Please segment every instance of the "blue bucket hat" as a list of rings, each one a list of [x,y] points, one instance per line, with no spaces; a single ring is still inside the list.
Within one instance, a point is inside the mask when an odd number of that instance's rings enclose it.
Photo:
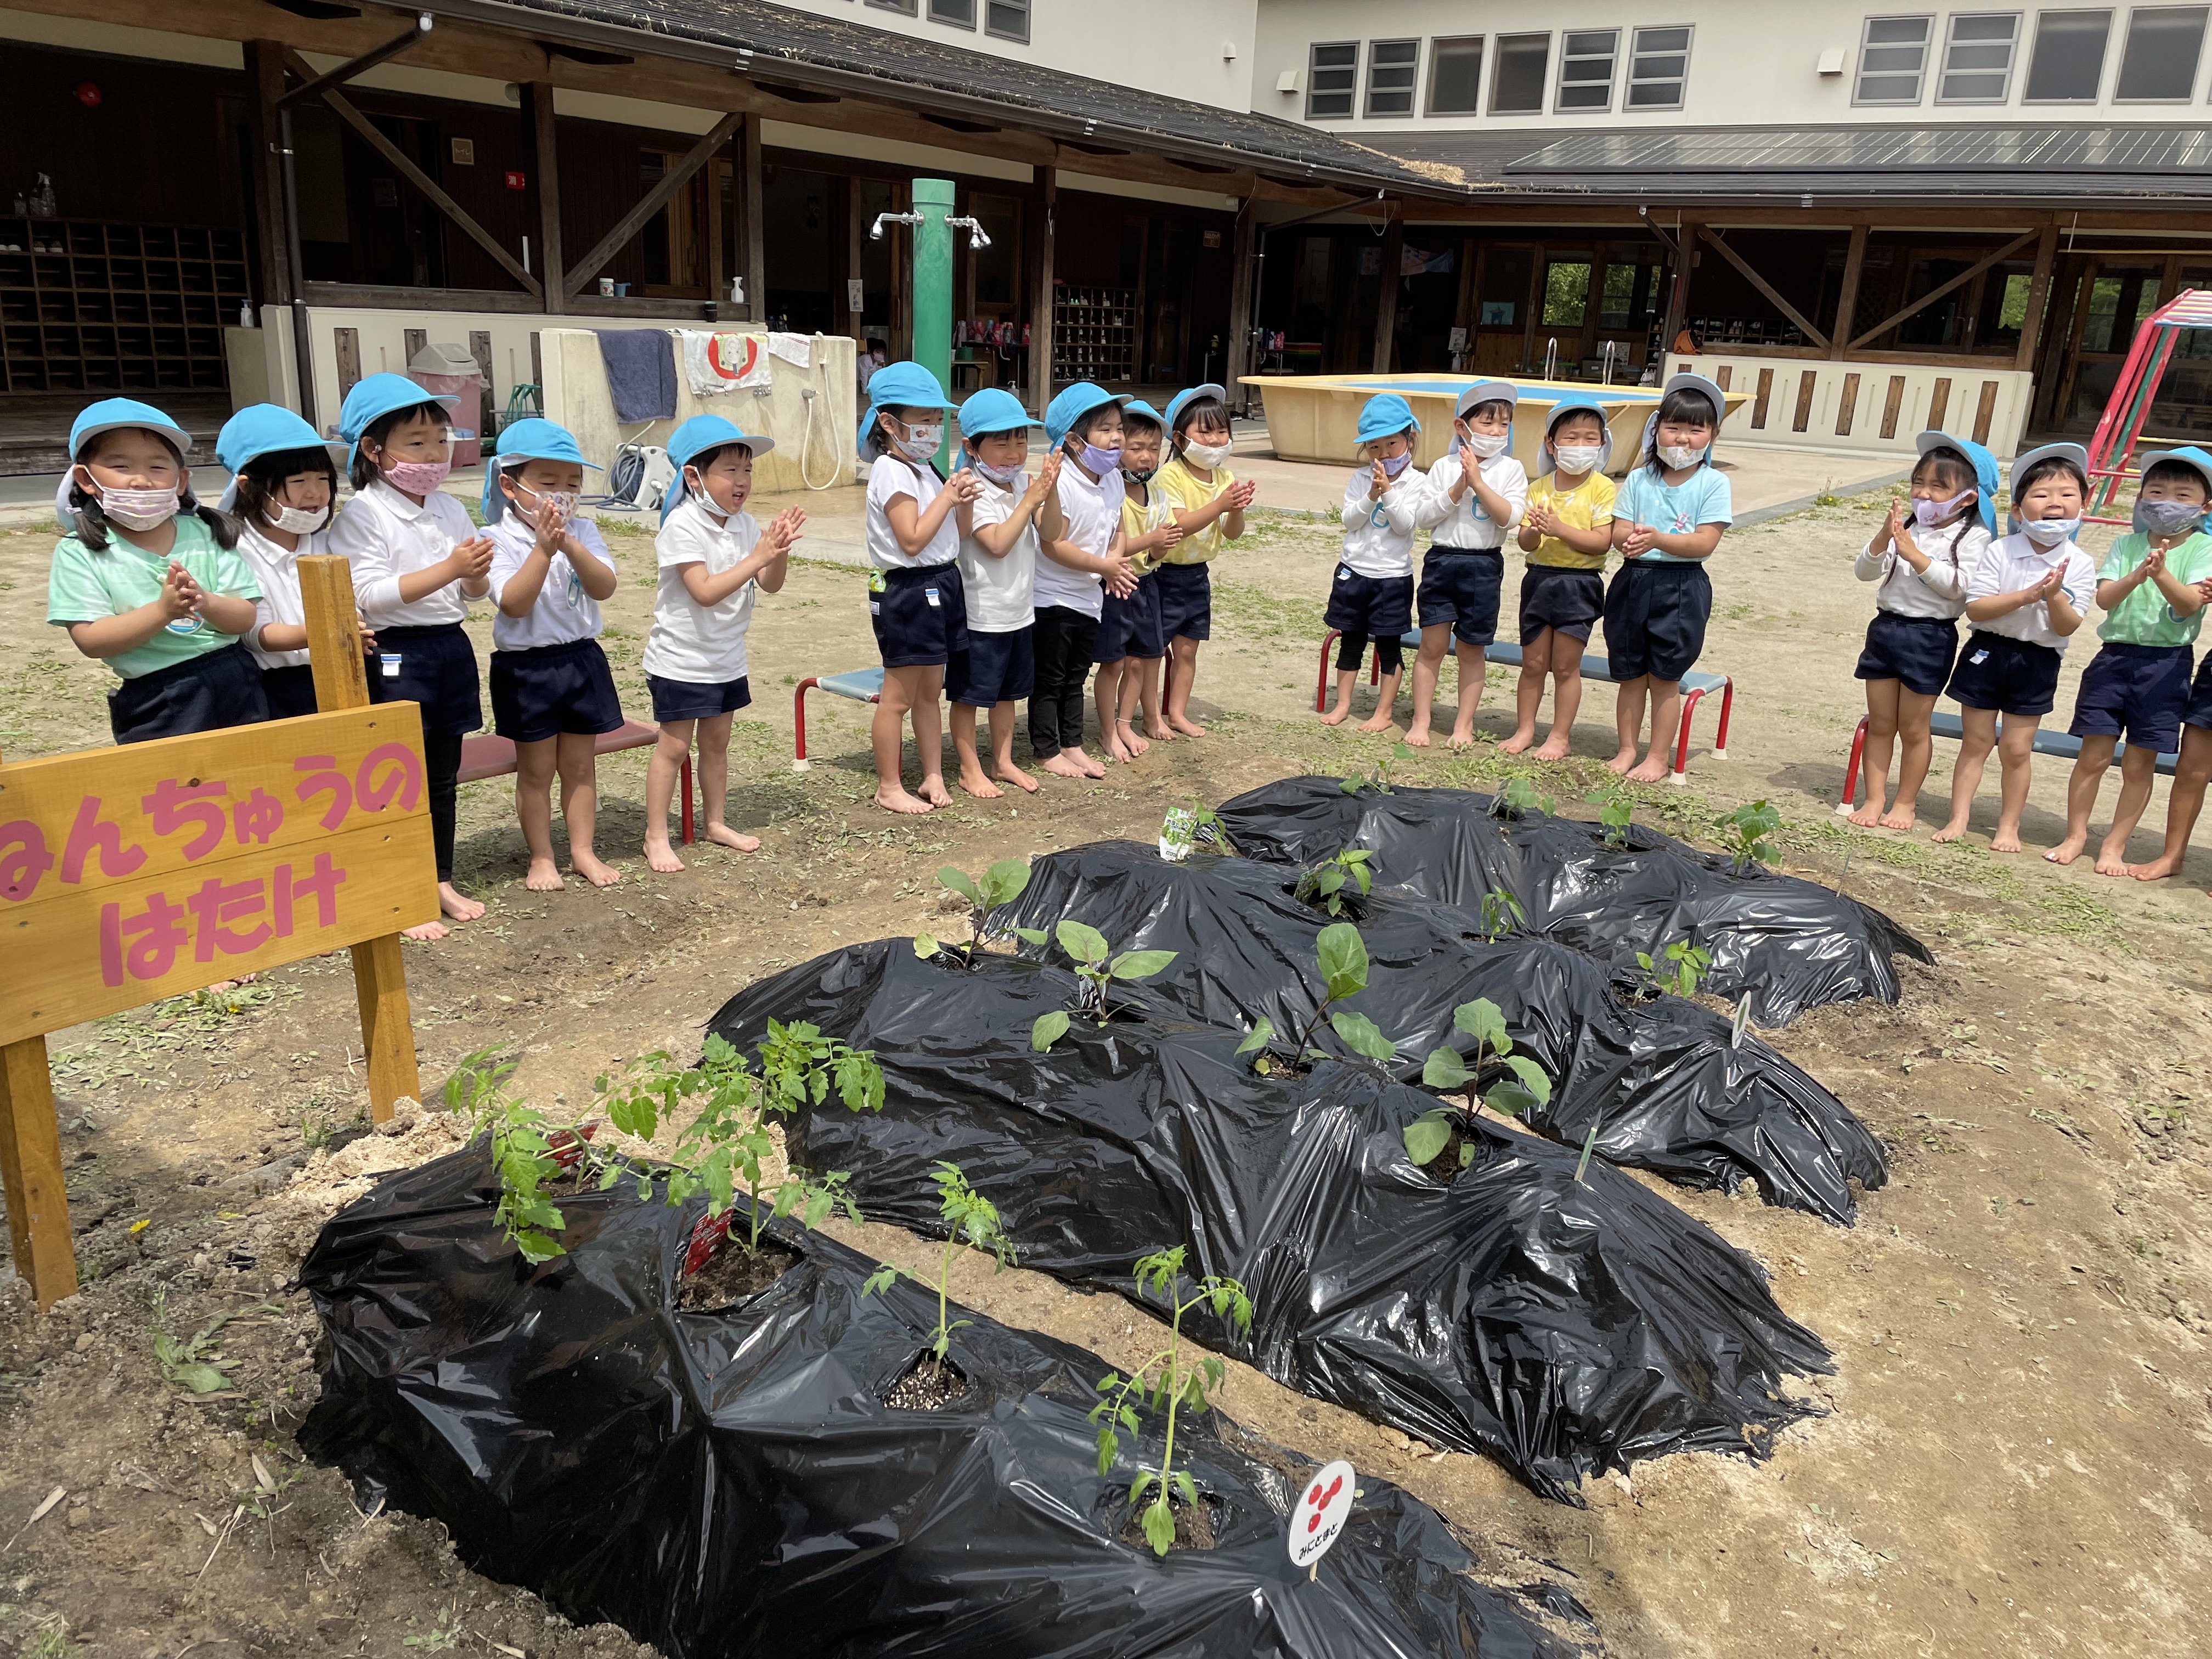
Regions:
[[[1568,415],[1578,412],[1595,414],[1605,434],[1601,441],[1601,455],[1595,471],[1604,472],[1610,460],[1612,441],[1607,412],[1603,404],[1593,394],[1572,390],[1559,395],[1545,417],[1544,434],[1540,447],[1540,463],[1539,476],[1557,474],[1559,465],[1553,434],[1559,422]]]
[[[1164,434],[1167,428],[1167,417],[1145,400],[1133,398],[1123,405],[1124,421],[1133,416],[1160,427]]]
[[[238,477],[252,461],[264,455],[318,449],[329,454],[337,447],[319,434],[298,413],[280,405],[263,402],[237,411],[220,429],[215,447],[217,460],[234,475],[216,505],[225,513],[234,509]]]
[[[746,446],[756,458],[776,447],[773,438],[747,434],[726,417],[715,413],[692,416],[677,427],[668,439],[665,452],[676,471],[676,479],[664,495],[659,519],[663,521],[689,495],[684,472],[692,461],[708,452],[733,444]]]
[[[957,417],[962,434],[970,441],[989,434],[1021,430],[1041,424],[1030,417],[1018,398],[1003,388],[992,387],[976,392],[958,407]]]
[[[2209,497],[2212,497],[2212,455],[2201,447],[2191,446],[2142,455],[2141,462],[2142,471],[2147,472],[2154,465],[2165,461],[2188,467],[2197,472],[2204,481]]]
[[[346,394],[340,409],[337,436],[346,445],[349,466],[366,429],[385,416],[430,403],[451,407],[458,403],[457,398],[430,393],[405,376],[391,373],[380,373],[363,378]],[[453,436],[465,439],[476,434],[455,430]]]
[[[856,452],[866,456],[867,437],[874,425],[877,408],[922,407],[951,410],[956,406],[945,395],[942,385],[932,372],[913,361],[901,361],[876,370],[867,382],[868,406],[862,410],[856,429]]]
[[[1364,444],[1418,428],[1418,422],[1407,401],[1395,393],[1382,393],[1369,399],[1362,408],[1355,431],[1358,443]]]
[[[1170,399],[1164,414],[1164,424],[1171,429],[1176,418],[1186,404],[1202,398],[1211,398],[1227,404],[1228,395],[1224,386],[1218,383],[1202,383],[1180,392]]]
[[[1978,497],[1975,510],[1985,530],[1993,537],[1996,534],[1996,504],[1999,484],[1998,470],[1995,456],[1986,447],[1940,430],[1929,429],[1916,435],[1916,452],[1923,458],[1936,448],[1950,448],[1966,458],[1974,471]]]
[[[603,470],[585,460],[574,437],[563,427],[539,416],[514,422],[500,432],[495,453],[489,458],[481,505],[487,525],[500,521],[507,507],[507,496],[497,486],[498,477],[507,467],[529,459],[546,459],[577,465],[596,471]]]
[[[1503,402],[1517,410],[1518,390],[1511,382],[1492,380],[1477,382],[1460,394],[1455,404],[1455,417],[1463,417],[1474,408],[1483,403],[1495,401]]]
[[[86,407],[76,418],[70,430],[68,452],[72,465],[64,471],[55,495],[56,519],[64,533],[74,533],[77,526],[68,500],[76,462],[91,438],[112,430],[137,428],[154,431],[174,449],[181,464],[190,452],[191,438],[173,419],[150,405],[136,400],[118,398],[101,400]]]
[[[1047,408],[1043,422],[1048,442],[1058,448],[1080,418],[1106,404],[1124,405],[1132,401],[1130,396],[1112,394],[1094,383],[1084,380],[1066,386],[1051,400]]]
[[[1683,371],[1668,378],[1662,390],[1662,398],[1678,390],[1695,392],[1705,398],[1712,409],[1714,438],[1703,453],[1701,460],[1710,463],[1716,447],[1719,431],[1726,413],[1725,394],[1719,386],[1705,376]],[[1656,453],[1658,415],[1656,410],[1646,421],[1639,448],[1641,458],[1647,460]]]

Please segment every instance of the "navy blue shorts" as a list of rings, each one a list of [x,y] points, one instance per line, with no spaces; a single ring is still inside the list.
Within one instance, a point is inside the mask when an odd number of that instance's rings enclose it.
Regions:
[[[2106,641],[2087,666],[2079,686],[2070,732],[2076,737],[2124,735],[2126,745],[2165,754],[2179,751],[2182,718],[2191,704],[2191,655],[2188,646],[2149,646]]]
[[[1540,633],[1551,629],[1587,642],[1595,622],[1604,614],[1605,585],[1597,569],[1532,564],[1526,568],[1519,598],[1519,641],[1524,647],[1533,644]]]
[[[1125,599],[1108,594],[1103,598],[1093,659],[1098,664],[1117,662],[1127,658],[1151,660],[1166,655],[1165,635],[1162,629],[1158,572],[1147,572]]]
[[[2038,644],[1976,629],[1966,640],[1947,688],[1948,695],[1966,708],[1996,711],[2007,715],[2041,716],[2052,709],[2062,657],[2060,652]]]
[[[1033,625],[1006,632],[969,631],[968,637],[967,667],[964,683],[951,701],[979,708],[1029,699],[1034,690],[1034,629]]]
[[[743,676],[720,684],[688,683],[648,674],[645,676],[656,722],[665,723],[710,719],[739,711],[750,703],[748,677]]]
[[[263,722],[270,718],[258,666],[242,644],[234,643],[213,652],[123,681],[108,692],[111,732],[118,745]]]
[[[1942,696],[1948,682],[1959,646],[1956,622],[1943,618],[1912,617],[1879,610],[1869,625],[1864,647],[1855,669],[1855,678],[1863,680],[1896,679],[1908,692],[1924,696]]]
[[[259,670],[260,680],[270,719],[296,718],[319,712],[311,665],[300,665],[272,668],[264,667]]]
[[[2183,723],[2212,730],[2212,653],[2209,653],[2199,665],[2192,682],[2190,696],[2182,715]]]
[[[459,623],[441,625],[379,627],[375,631],[378,651],[368,661],[370,699],[378,704],[411,699],[420,705],[424,736],[460,736],[478,730],[483,724],[477,661],[471,643]]]
[[[1336,568],[1324,618],[1326,626],[1346,633],[1394,641],[1411,629],[1414,583],[1411,574],[1384,578],[1364,576],[1340,563]]]
[[[1211,589],[1209,567],[1205,563],[1186,564],[1163,564],[1154,572],[1160,611],[1161,638],[1165,641],[1180,637],[1199,641],[1209,639],[1211,628]]]
[[[1495,640],[1502,592],[1504,562],[1500,550],[1452,549],[1431,544],[1424,562],[1418,592],[1418,617],[1421,629],[1449,623],[1458,641],[1485,648]]]
[[[514,742],[537,742],[564,734],[599,735],[619,730],[624,720],[609,664],[597,639],[589,639],[525,649],[493,652],[489,678],[495,733]]]
[[[885,668],[942,665],[951,669],[953,659],[968,650],[964,585],[957,562],[925,567],[900,568],[873,573],[881,579],[881,591],[870,592],[870,611],[881,662]]]
[[[1660,563],[1631,560],[1615,575],[1607,592],[1603,615],[1608,672],[1617,683],[1647,676],[1662,682],[1679,682],[1700,656],[1711,605],[1711,583],[1702,563]]]

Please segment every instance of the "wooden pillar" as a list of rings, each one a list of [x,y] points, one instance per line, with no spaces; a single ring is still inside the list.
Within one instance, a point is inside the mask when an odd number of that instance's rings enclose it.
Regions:
[[[248,129],[253,159],[249,179],[258,248],[258,301],[264,306],[289,304],[292,295],[288,245],[283,218],[283,172],[276,105],[285,88],[283,42],[259,39],[246,43],[246,66],[256,93],[249,112]]]
[[[1376,320],[1375,338],[1370,367],[1374,373],[1387,374],[1391,370],[1399,295],[1402,282],[1401,273],[1404,237],[1403,221],[1394,213],[1389,222],[1381,248],[1381,287]]]
[[[1686,319],[1701,226],[1698,221],[1685,218],[1679,221],[1676,230],[1675,270],[1661,332],[1661,359],[1662,366]]]
[[[1577,374],[1580,374],[1580,362],[1599,355],[1597,336],[1599,332],[1603,301],[1603,289],[1607,264],[1604,245],[1601,243],[1592,248],[1589,276],[1586,289],[1584,324],[1577,343]]]
[[[1853,335],[1869,225],[1859,222],[1851,227],[1831,341],[1830,356],[1833,361],[1845,358]]]
[[[1451,365],[1453,373],[1464,372],[1465,364],[1473,358],[1477,325],[1474,313],[1478,288],[1478,270],[1482,245],[1471,236],[1462,239],[1460,250],[1460,280],[1456,299],[1453,328],[1460,331],[1465,342],[1462,360]]]
[[[2047,307],[2055,258],[2057,228],[2055,220],[2043,226],[2036,246],[2033,269],[2014,364],[2016,371],[2029,372],[2033,369],[2044,315]]]
[[[1031,238],[1030,313],[1029,406],[1041,418],[1052,394],[1052,362],[1054,352],[1054,249],[1056,208],[1056,176],[1053,167],[1036,168],[1038,181],[1031,200],[1036,228]]]
[[[705,274],[709,316],[719,316],[720,305],[726,303],[728,252],[726,244],[728,234],[723,204],[722,162],[719,158],[708,161],[702,170],[706,206],[706,251]],[[735,143],[731,145],[732,173],[734,176]]]
[[[863,237],[864,234],[862,193],[859,179],[847,178],[840,180],[844,224],[842,279],[836,306],[845,316],[845,331],[865,350],[864,307],[850,304],[851,283],[863,280]]]
[[[1541,356],[1535,345],[1547,289],[1547,246],[1540,242],[1534,245],[1531,263],[1531,272],[1524,312],[1524,338],[1519,373],[1531,376],[1540,371]]]
[[[566,304],[566,274],[561,224],[561,205],[554,88],[549,82],[527,82],[522,89],[522,105],[528,129],[531,160],[528,179],[534,211],[536,251],[533,264],[542,287],[543,311],[558,314]]]
[[[1254,293],[1257,209],[1255,198],[1247,197],[1240,205],[1231,238],[1231,281],[1229,331],[1226,345],[1223,382],[1232,407],[1242,409],[1249,405],[1249,394],[1241,382],[1253,372],[1252,337],[1255,331],[1257,295]]]
[[[737,196],[739,203],[737,264],[744,281],[745,318],[763,324],[767,318],[764,225],[764,188],[761,117],[749,114],[741,123],[737,148]]]
[[[42,1310],[77,1290],[58,1134],[45,1036],[38,1036],[0,1046],[0,1188],[4,1188],[12,1259],[17,1273],[29,1283],[35,1304]]]

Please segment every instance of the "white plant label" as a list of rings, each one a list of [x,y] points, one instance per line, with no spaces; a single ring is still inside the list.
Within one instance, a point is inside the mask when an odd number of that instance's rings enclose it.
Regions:
[[[1354,1498],[1356,1477],[1351,1463],[1340,1460],[1326,1465],[1308,1480],[1293,1507],[1289,1529],[1288,1553],[1294,1566],[1311,1568],[1335,1542],[1347,1519]]]

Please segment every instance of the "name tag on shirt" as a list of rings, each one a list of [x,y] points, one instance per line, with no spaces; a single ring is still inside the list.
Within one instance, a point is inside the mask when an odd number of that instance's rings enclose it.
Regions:
[[[933,586],[924,590],[927,605],[932,608],[940,608],[939,591]]]

